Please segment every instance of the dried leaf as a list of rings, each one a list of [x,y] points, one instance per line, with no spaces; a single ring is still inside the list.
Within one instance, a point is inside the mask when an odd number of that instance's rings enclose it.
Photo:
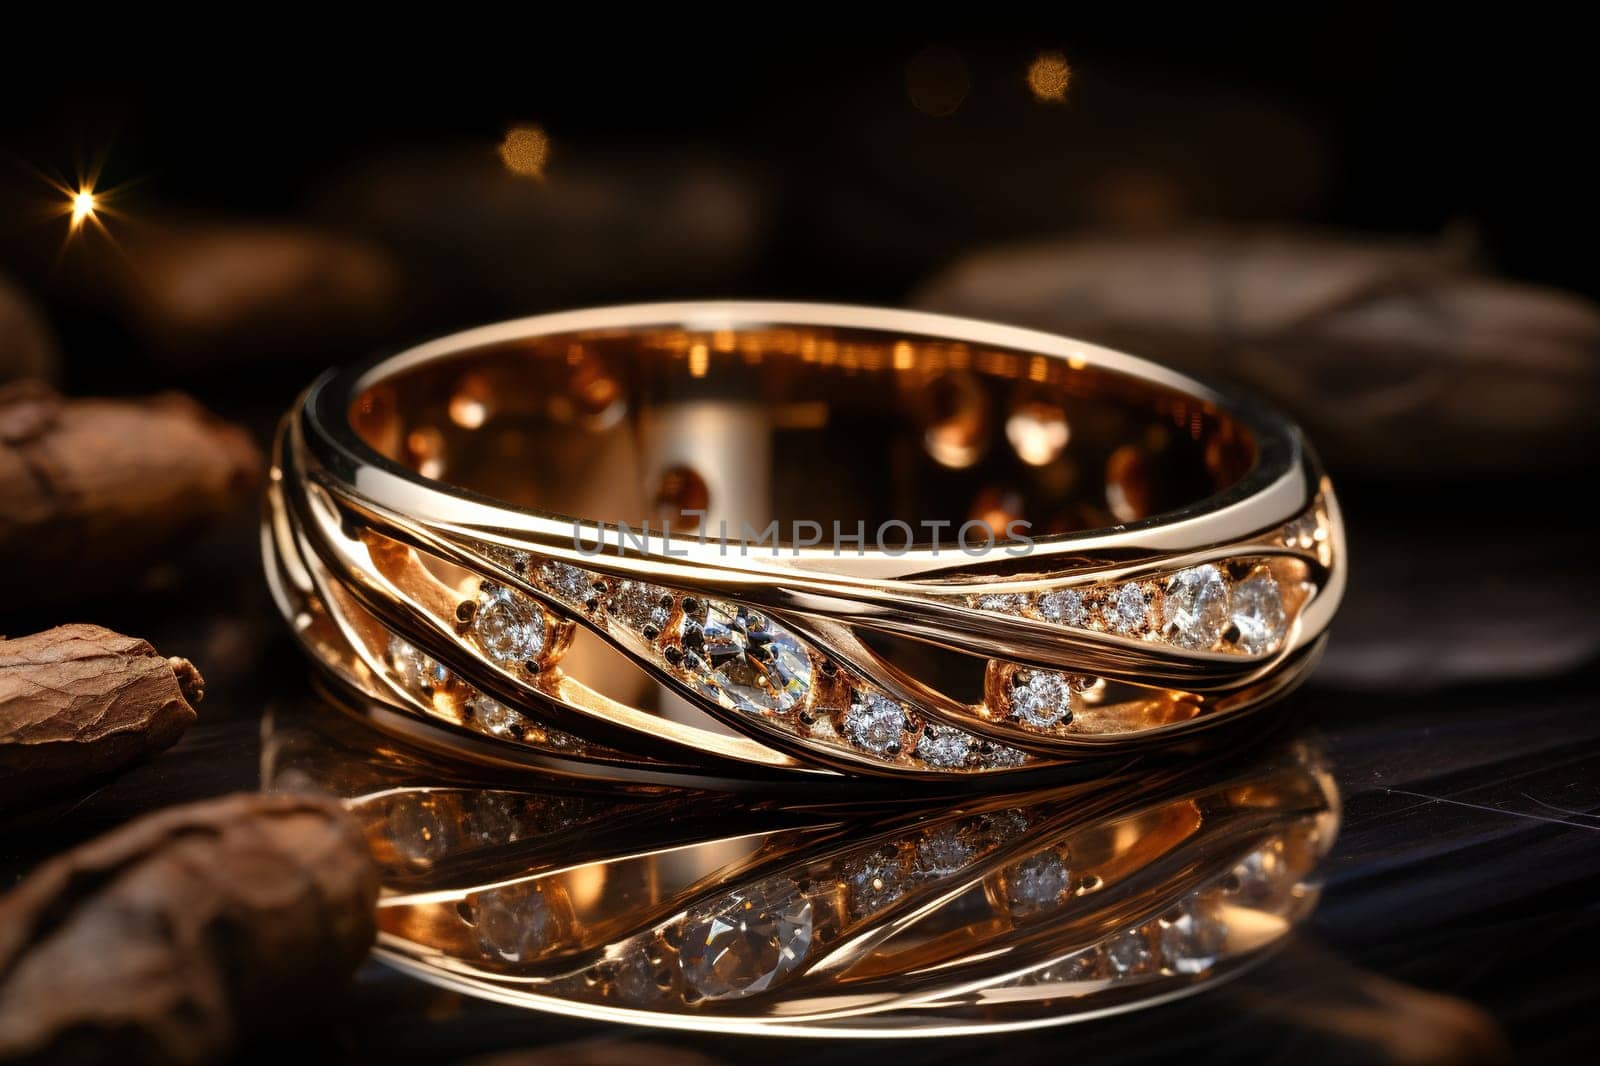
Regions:
[[[203,696],[203,678],[187,659],[161,657],[149,643],[93,625],[70,625],[11,640],[0,640],[0,809],[43,800],[171,746],[196,718],[191,704]]]
[[[154,813],[46,863],[0,902],[0,1062],[193,1063],[215,1061],[250,1038],[299,1025],[330,1003],[374,941],[378,876],[359,830],[338,803],[314,797],[242,794]]]

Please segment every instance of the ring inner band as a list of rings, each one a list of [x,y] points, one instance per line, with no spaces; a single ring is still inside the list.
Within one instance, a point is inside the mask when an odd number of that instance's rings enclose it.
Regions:
[[[695,532],[694,511],[706,514],[704,533],[713,540],[776,527],[779,543],[791,543],[799,523],[815,523],[825,535],[864,533],[868,551],[882,529],[892,545],[956,544],[962,524],[981,521],[1001,539],[1014,521],[1032,537],[1103,529],[1190,507],[1238,482],[1256,461],[1258,445],[1250,429],[1208,399],[1078,360],[883,331],[804,326],[697,331],[679,328],[564,332],[471,348],[370,377],[349,405],[351,426],[379,455],[446,485],[545,513],[613,524],[672,521],[674,531]]]

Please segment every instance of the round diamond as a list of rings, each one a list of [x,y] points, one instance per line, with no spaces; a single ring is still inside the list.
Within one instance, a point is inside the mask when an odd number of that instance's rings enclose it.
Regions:
[[[546,559],[539,564],[539,576],[542,583],[563,601],[573,604],[582,604],[594,596],[594,578],[588,572],[560,561]]]
[[[808,652],[793,634],[753,609],[730,603],[710,600],[698,620],[685,616],[680,633],[683,646],[698,657],[689,667],[695,688],[724,707],[749,713],[786,712],[807,697],[812,685],[812,667]]]
[[[1154,958],[1143,929],[1126,930],[1107,942],[1104,947],[1105,958],[1115,976],[1126,976],[1148,972],[1154,965]]]
[[[648,948],[642,944],[636,943],[627,947],[618,961],[613,976],[613,987],[618,997],[627,1004],[641,1006],[655,1003],[663,996],[667,982],[660,962],[652,956]]]
[[[1023,595],[1015,593],[994,593],[979,595],[973,598],[973,605],[982,610],[1014,614],[1021,614],[1026,601]]]
[[[1013,913],[1019,915],[1034,913],[1052,908],[1057,905],[1070,886],[1070,875],[1066,864],[1060,855],[1052,851],[1045,851],[1036,854],[1007,869],[1008,902]]]
[[[543,611],[536,605],[507,589],[497,588],[480,593],[478,608],[473,619],[472,628],[478,644],[490,658],[502,663],[526,662],[537,658],[545,645],[545,621]]]
[[[402,684],[409,689],[430,692],[445,685],[450,679],[449,670],[432,657],[396,635],[390,638],[387,653],[390,664],[397,673]]]
[[[1031,822],[1027,812],[1020,808],[1010,808],[984,815],[979,820],[986,838],[990,844],[998,846],[1008,843],[1019,838],[1029,830]]]
[[[976,856],[976,848],[962,833],[957,825],[945,825],[931,831],[918,843],[915,864],[917,875],[925,877],[941,877],[950,875],[969,864]]]
[[[456,831],[458,821],[455,812],[445,809],[443,798],[433,795],[417,795],[413,793],[402,793],[384,821],[388,836],[398,852],[413,864],[425,867],[442,858],[459,846]]]
[[[613,617],[636,630],[651,628],[660,631],[667,622],[672,595],[660,587],[633,580],[623,580],[617,584],[615,591],[608,601],[608,608]]]
[[[1016,673],[1010,695],[1011,708],[1014,714],[1027,724],[1040,729],[1048,729],[1071,720],[1072,679],[1067,675],[1049,671],[1025,670]]]
[[[551,911],[543,892],[534,884],[518,883],[481,893],[472,899],[470,909],[479,945],[487,955],[510,962],[528,961],[541,954],[558,939]]]
[[[1072,983],[1093,980],[1101,975],[1100,954],[1092,948],[1080,951],[1038,972],[1036,980],[1041,984]]]
[[[1286,859],[1281,843],[1275,842],[1250,853],[1235,866],[1225,887],[1225,894],[1233,900],[1256,909],[1267,909],[1270,902],[1286,898],[1294,889],[1297,881],[1293,868]]]
[[[780,878],[729,893],[703,912],[689,918],[684,928],[680,961],[687,983],[707,999],[738,998],[762,992],[777,984],[798,967],[810,949],[813,936],[813,906],[793,880]]]
[[[1198,650],[1210,649],[1220,639],[1228,624],[1228,590],[1226,582],[1218,568],[1208,564],[1178,572],[1168,583],[1162,607],[1162,620],[1166,638],[1178,646]]]
[[[1287,630],[1287,618],[1278,584],[1271,574],[1263,570],[1249,576],[1234,588],[1231,600],[1230,621],[1238,630],[1237,646],[1248,654],[1264,654],[1272,651],[1282,642]]]
[[[1146,627],[1149,605],[1143,589],[1136,584],[1128,584],[1120,587],[1107,602],[1104,610],[1107,622],[1111,628],[1117,632],[1126,634],[1139,632]]]
[[[514,736],[521,717],[518,713],[497,700],[480,693],[467,702],[478,724],[484,731],[496,736],[505,737]]]
[[[850,707],[843,719],[843,731],[857,747],[879,756],[887,756],[897,752],[908,723],[904,707],[880,693],[869,691],[858,691],[853,695]]]
[[[481,845],[491,846],[517,841],[523,834],[522,825],[524,819],[522,798],[512,792],[485,791],[466,792],[468,823],[472,834]]]
[[[484,553],[495,563],[505,569],[519,575],[525,574],[530,558],[529,553],[523,550],[500,545],[484,545]]]
[[[583,749],[587,743],[575,735],[554,729],[548,726],[542,726],[540,729],[545,745],[554,748],[577,751]]]
[[[1306,550],[1314,548],[1320,531],[1316,511],[1310,511],[1286,524],[1283,531],[1283,540],[1286,546]]]
[[[858,917],[865,917],[885,907],[901,896],[904,890],[904,876],[897,853],[890,851],[878,851],[860,861],[848,873],[846,879],[850,887],[850,904],[852,912]]]
[[[1037,597],[1036,608],[1041,617],[1048,621],[1065,626],[1082,627],[1087,624],[1089,617],[1089,608],[1082,590],[1073,588],[1051,590]]]
[[[1008,745],[994,744],[985,750],[980,748],[979,763],[982,767],[990,769],[1001,768],[1013,768],[1023,765],[1028,759],[1027,753]]]
[[[929,722],[924,728],[915,750],[918,757],[932,766],[943,768],[953,768],[961,766],[965,762],[971,747],[971,735],[952,727]]]
[[[1224,948],[1228,930],[1219,921],[1198,912],[1190,905],[1172,920],[1162,920],[1160,939],[1163,958],[1167,966],[1178,973],[1197,974],[1208,970],[1216,963]]]

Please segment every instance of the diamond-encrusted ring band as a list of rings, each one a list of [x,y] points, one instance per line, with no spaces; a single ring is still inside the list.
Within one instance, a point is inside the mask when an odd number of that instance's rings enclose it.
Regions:
[[[262,537],[276,602],[309,652],[383,724],[481,758],[610,775],[695,773],[753,780],[816,774],[966,780],[1085,767],[1238,718],[1283,694],[1310,670],[1344,586],[1344,535],[1332,490],[1298,431],[1277,414],[1137,358],[1048,334],[927,314],[827,305],[710,303],[650,305],[548,315],[470,331],[316,381],[281,424]]]

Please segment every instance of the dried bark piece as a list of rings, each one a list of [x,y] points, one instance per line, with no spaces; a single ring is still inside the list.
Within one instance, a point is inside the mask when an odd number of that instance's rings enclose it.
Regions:
[[[54,379],[59,369],[59,360],[53,336],[36,310],[20,291],[0,276],[0,382],[24,378]]]
[[[75,624],[0,642],[0,809],[50,798],[76,785],[119,769],[136,760],[169,748],[196,718],[192,704],[202,699],[204,682],[198,670],[186,659],[161,657],[149,643],[98,626]]]
[[[1274,399],[1299,419],[1334,472],[1382,477],[1516,475],[1589,466],[1600,442],[1600,425],[1591,414],[1600,395],[1600,308],[1576,296],[1487,277],[1446,246],[1334,238],[1282,231],[1217,229],[1158,236],[1089,238],[990,250],[962,261],[924,286],[916,301],[924,307],[1038,327],[1117,347],[1214,378],[1234,380]]]
[[[389,256],[376,245],[314,228],[290,225],[253,225],[234,222],[181,221],[147,225],[128,241],[128,271],[119,277],[115,295],[135,331],[145,340],[151,360],[166,367],[204,374],[254,363],[318,362],[389,338],[409,303],[401,273]]]
[[[216,418],[184,395],[168,394],[144,400],[65,399],[42,383],[30,381],[0,386],[0,593],[10,608],[77,595],[136,577],[163,552],[219,516],[254,499],[262,462],[260,454],[245,432]]]
[[[358,828],[337,802],[309,796],[240,794],[154,813],[44,864],[0,902],[0,1062],[198,1063],[218,1060],[248,1039],[299,1025],[331,1002],[374,942],[378,875]]]

